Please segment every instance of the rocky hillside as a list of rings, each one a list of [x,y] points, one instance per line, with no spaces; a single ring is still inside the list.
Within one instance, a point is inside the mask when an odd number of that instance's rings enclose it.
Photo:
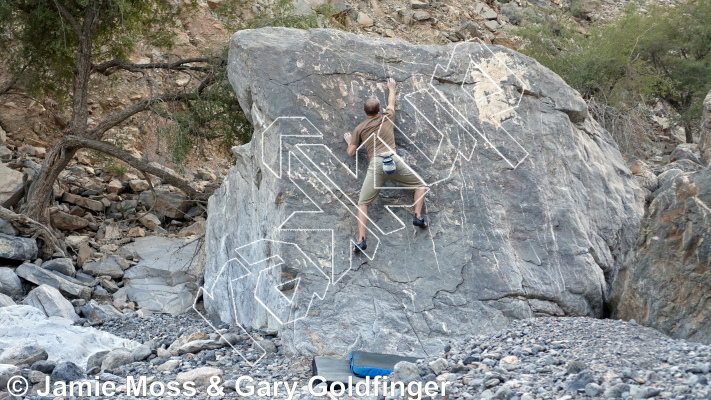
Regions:
[[[711,192],[711,170],[699,164],[701,158],[708,159],[705,152],[703,156],[697,151],[684,151],[680,149],[672,154],[677,160],[651,173],[647,170],[650,204],[642,221],[642,225],[635,246],[616,281],[610,305],[613,318],[634,319],[646,325],[654,327],[672,336],[711,344],[711,336],[709,292],[711,288],[711,272],[709,268],[709,217],[708,208]],[[710,134],[706,119],[711,111],[711,92],[705,102],[702,139],[702,147]]]

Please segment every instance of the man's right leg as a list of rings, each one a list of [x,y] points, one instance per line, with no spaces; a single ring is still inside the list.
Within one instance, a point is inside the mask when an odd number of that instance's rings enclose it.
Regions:
[[[366,229],[368,221],[367,214],[368,216],[368,205],[359,205],[357,210],[358,228],[358,240],[359,242],[366,237]]]

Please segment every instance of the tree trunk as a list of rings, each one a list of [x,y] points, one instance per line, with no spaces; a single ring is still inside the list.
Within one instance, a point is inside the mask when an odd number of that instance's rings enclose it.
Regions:
[[[93,38],[101,13],[101,6],[97,1],[93,1],[87,6],[85,17],[81,27],[73,24],[77,36],[78,46],[75,61],[73,84],[72,113],[65,135],[70,134],[82,136],[86,134],[88,117],[88,93],[91,70],[91,60],[93,48]],[[48,207],[51,201],[52,187],[59,174],[64,170],[76,152],[76,149],[66,149],[62,144],[56,143],[47,155],[28,192],[28,200],[21,208],[21,212],[31,219],[49,226]]]

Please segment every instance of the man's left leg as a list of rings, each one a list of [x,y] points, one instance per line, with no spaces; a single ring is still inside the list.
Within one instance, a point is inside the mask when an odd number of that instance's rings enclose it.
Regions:
[[[414,203],[415,213],[413,216],[413,225],[423,228],[427,228],[427,224],[425,220],[422,216],[422,210],[424,202],[424,198],[427,188],[426,184],[422,178],[410,167],[402,161],[400,157],[397,156],[393,158],[396,164],[396,172],[392,175],[391,179],[395,181],[402,186],[412,188],[414,189]]]
[[[420,188],[415,189],[414,194],[415,206],[414,204],[415,214],[418,219],[421,219],[421,213],[423,206],[424,202],[424,198],[426,191],[426,187],[422,187]]]

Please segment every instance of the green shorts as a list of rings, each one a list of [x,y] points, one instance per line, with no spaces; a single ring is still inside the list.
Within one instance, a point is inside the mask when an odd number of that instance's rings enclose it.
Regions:
[[[426,187],[426,183],[417,173],[404,163],[399,156],[393,155],[393,160],[396,166],[396,171],[392,174],[385,174],[383,171],[382,157],[376,156],[370,161],[366,176],[361,189],[359,198],[358,205],[369,205],[375,203],[379,196],[380,190],[388,180],[392,180],[398,183],[402,187],[415,189]]]

